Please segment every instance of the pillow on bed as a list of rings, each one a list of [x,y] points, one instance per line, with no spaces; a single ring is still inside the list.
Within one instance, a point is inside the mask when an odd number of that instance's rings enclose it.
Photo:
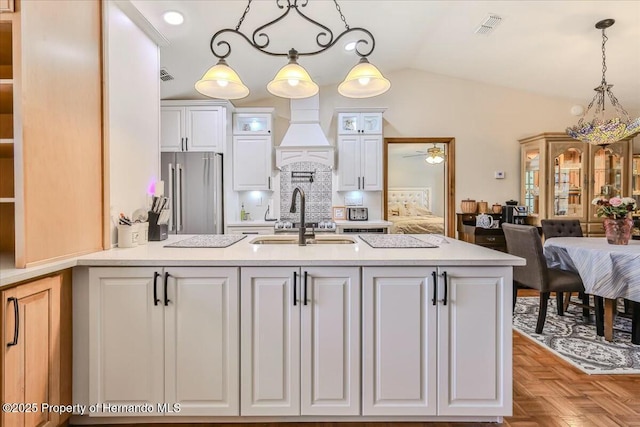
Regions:
[[[388,207],[388,216],[406,216],[407,214],[406,209],[403,205],[399,204],[390,204]]]
[[[412,216],[419,216],[432,215],[432,212],[430,210],[423,206],[419,205],[415,203],[407,203],[406,205],[407,215]]]

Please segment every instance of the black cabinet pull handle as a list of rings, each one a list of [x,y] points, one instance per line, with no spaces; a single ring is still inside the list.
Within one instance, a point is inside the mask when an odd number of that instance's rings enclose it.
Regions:
[[[443,271],[444,285],[444,292],[443,305],[447,306],[448,292],[448,283],[446,270],[444,273]]]
[[[168,299],[168,279],[171,275],[167,272],[165,272],[164,281],[164,305],[167,307],[170,301],[172,300]]]
[[[14,297],[9,297],[7,302],[13,302],[14,306],[14,336],[13,341],[7,344],[7,347],[14,346],[18,344],[19,328],[19,312],[18,299]]]
[[[297,272],[294,271],[293,276],[293,305],[296,306],[297,304]]]
[[[157,296],[157,279],[160,275],[160,273],[156,272],[154,272],[154,277],[153,282],[154,280],[153,289],[153,293],[154,305],[157,306],[160,301]]]
[[[362,188],[364,191],[365,187],[365,178],[363,175],[362,180]]]
[[[303,294],[304,301],[304,305],[306,305],[308,304],[307,295],[307,285],[308,273],[306,270],[304,273],[304,296]]]
[[[437,302],[437,275],[436,271],[433,271],[432,274],[434,287],[433,292],[432,305],[434,305],[435,306]]]
[[[185,151],[188,151],[188,137],[185,137]]]

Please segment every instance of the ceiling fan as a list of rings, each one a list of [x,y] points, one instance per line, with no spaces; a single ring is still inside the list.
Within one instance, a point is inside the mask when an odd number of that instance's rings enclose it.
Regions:
[[[425,156],[425,161],[430,164],[438,164],[443,162],[445,158],[444,150],[439,147],[434,143],[434,146],[426,151],[416,151],[420,154],[407,155],[403,156],[404,158],[421,156]]]

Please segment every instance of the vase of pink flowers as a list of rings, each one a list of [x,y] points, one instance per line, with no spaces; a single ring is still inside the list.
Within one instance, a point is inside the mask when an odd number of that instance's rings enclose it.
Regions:
[[[627,245],[630,238],[633,222],[631,214],[637,207],[635,199],[628,197],[613,197],[609,199],[602,197],[596,197],[591,203],[597,206],[596,212],[598,217],[604,217],[604,224],[605,234],[609,244],[620,245]]]

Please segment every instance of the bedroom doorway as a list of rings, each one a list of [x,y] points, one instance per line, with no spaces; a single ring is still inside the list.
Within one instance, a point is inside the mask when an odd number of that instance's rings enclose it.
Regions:
[[[383,193],[384,219],[393,222],[392,230],[401,233],[440,233],[454,238],[455,225],[455,139],[450,136],[440,138],[384,138],[383,171]]]

